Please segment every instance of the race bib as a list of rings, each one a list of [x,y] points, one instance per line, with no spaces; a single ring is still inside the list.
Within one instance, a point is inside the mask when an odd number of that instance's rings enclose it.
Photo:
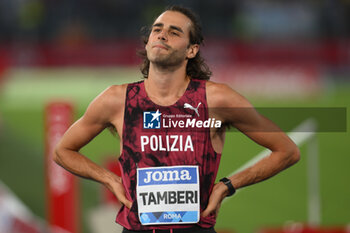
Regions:
[[[198,166],[169,166],[164,167],[137,168],[137,193],[138,213],[140,221],[143,225],[162,224],[183,224],[196,223],[199,221],[200,207],[199,178]]]

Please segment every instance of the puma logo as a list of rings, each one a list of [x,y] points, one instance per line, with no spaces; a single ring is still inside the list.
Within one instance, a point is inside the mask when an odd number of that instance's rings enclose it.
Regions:
[[[197,108],[194,107],[187,103],[184,104],[184,108],[188,108],[192,110],[194,110],[198,117],[200,116],[198,110],[198,109],[201,104],[201,102],[200,102],[197,107]]]

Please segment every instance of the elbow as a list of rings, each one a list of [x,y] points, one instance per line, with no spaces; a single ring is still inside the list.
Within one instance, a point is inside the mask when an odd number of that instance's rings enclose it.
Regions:
[[[56,145],[56,146],[52,155],[52,160],[59,165],[60,165],[60,153],[61,149],[59,145]]]
[[[291,151],[290,150],[289,157],[289,164],[290,166],[295,164],[296,163],[300,160],[300,152],[299,148],[295,145]]]

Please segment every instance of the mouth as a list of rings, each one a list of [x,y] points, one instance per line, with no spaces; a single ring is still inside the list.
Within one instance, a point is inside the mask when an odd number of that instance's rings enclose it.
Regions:
[[[159,44],[155,45],[154,44],[153,48],[159,48],[167,50],[169,49],[165,46],[160,44]]]

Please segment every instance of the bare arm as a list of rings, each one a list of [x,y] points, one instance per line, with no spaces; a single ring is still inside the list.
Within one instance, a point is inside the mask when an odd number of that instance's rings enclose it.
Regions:
[[[96,136],[107,127],[111,125],[115,126],[118,129],[122,123],[125,95],[125,88],[122,86],[113,86],[106,90],[92,101],[82,118],[75,122],[66,132],[56,147],[54,158],[55,162],[67,170],[78,176],[96,181],[101,183],[114,193],[121,203],[130,208],[132,203],[126,198],[121,178],[104,168],[98,165],[79,152],[80,149],[91,141]]]
[[[292,140],[273,123],[269,120],[258,113],[246,99],[225,85],[212,83],[207,86],[208,90],[208,106],[213,109],[213,115],[217,118],[232,125],[242,132],[251,139],[260,145],[271,150],[271,154],[267,157],[261,160],[252,166],[228,178],[230,179],[233,186],[237,189],[265,180],[273,176],[297,162],[300,156],[299,151],[297,147]],[[221,201],[225,198],[228,192],[227,186],[220,182],[215,185],[209,201],[208,208],[201,214],[204,216],[219,209]]]

